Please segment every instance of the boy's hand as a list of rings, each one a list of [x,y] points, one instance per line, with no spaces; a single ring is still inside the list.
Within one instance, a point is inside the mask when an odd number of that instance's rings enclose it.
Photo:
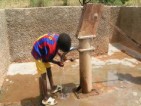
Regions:
[[[64,63],[59,61],[53,60],[49,61],[60,66],[61,67],[65,66],[64,65]]]
[[[63,62],[67,61],[67,57],[65,55],[64,58],[62,60]]]
[[[64,65],[64,63],[62,62],[58,62],[58,65],[61,67],[65,66]]]

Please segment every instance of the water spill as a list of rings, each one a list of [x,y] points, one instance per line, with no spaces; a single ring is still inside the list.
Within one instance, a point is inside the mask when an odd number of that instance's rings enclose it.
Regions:
[[[60,67],[61,76],[60,77],[60,84],[62,87],[63,88],[60,93],[59,98],[61,99],[65,99],[69,98],[69,92],[68,94],[69,88],[64,86],[63,87],[63,82],[65,79],[64,67]]]
[[[123,58],[125,59],[109,59],[104,61],[96,58],[94,58],[93,57],[92,62],[93,67],[98,68],[100,68],[104,66],[105,65],[112,65],[121,64],[125,66],[134,67],[139,64],[139,63],[140,62],[135,59]]]
[[[65,75],[64,71],[64,67],[59,67],[60,72],[61,72],[59,84],[62,85],[63,81],[65,78],[64,73]]]
[[[118,78],[117,73],[118,75],[117,71],[109,71],[107,77],[108,75],[107,79],[108,81],[107,82],[107,86],[113,86],[116,82],[117,84]]]
[[[61,93],[60,95],[60,99],[66,99],[70,96],[67,94]]]
[[[60,94],[60,99],[66,99],[70,97],[68,96],[70,96],[68,92],[69,90],[70,89],[64,86],[63,89]]]

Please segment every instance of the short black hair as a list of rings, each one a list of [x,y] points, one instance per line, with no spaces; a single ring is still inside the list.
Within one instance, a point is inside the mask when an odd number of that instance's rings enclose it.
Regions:
[[[70,50],[71,44],[71,39],[69,35],[65,33],[61,33],[60,35],[59,33],[58,43],[57,41],[58,47],[58,48],[64,52],[68,52]]]

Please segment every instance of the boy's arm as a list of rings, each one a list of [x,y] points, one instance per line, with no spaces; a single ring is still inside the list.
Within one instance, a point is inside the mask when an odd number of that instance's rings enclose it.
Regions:
[[[54,60],[50,60],[49,62],[51,62],[60,66],[61,67],[65,66],[64,65],[62,62]]]
[[[56,53],[59,55],[61,63],[62,62],[63,62],[67,60],[67,57],[65,55],[63,56],[64,55],[59,52]]]
[[[57,53],[59,56],[60,58],[62,56],[60,52],[57,52]]]
[[[48,61],[54,64],[58,64],[59,61],[53,60]]]

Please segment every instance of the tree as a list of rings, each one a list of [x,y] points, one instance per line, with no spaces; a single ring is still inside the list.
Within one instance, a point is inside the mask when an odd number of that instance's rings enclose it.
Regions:
[[[68,5],[68,0],[63,0],[63,5],[66,6]]]
[[[122,4],[124,4],[128,1],[130,0],[121,0]]]
[[[122,3],[123,4],[124,4],[128,1],[130,0],[98,0],[100,3],[109,4],[109,3],[112,4],[116,1],[118,1]]]
[[[97,2],[105,4],[113,4],[117,1],[122,2],[120,3],[124,4],[128,1],[130,0],[79,0],[79,1],[81,4],[82,5],[86,4],[90,2]]]
[[[79,0],[79,1],[81,4],[82,5],[86,4],[92,1],[90,0]]]

